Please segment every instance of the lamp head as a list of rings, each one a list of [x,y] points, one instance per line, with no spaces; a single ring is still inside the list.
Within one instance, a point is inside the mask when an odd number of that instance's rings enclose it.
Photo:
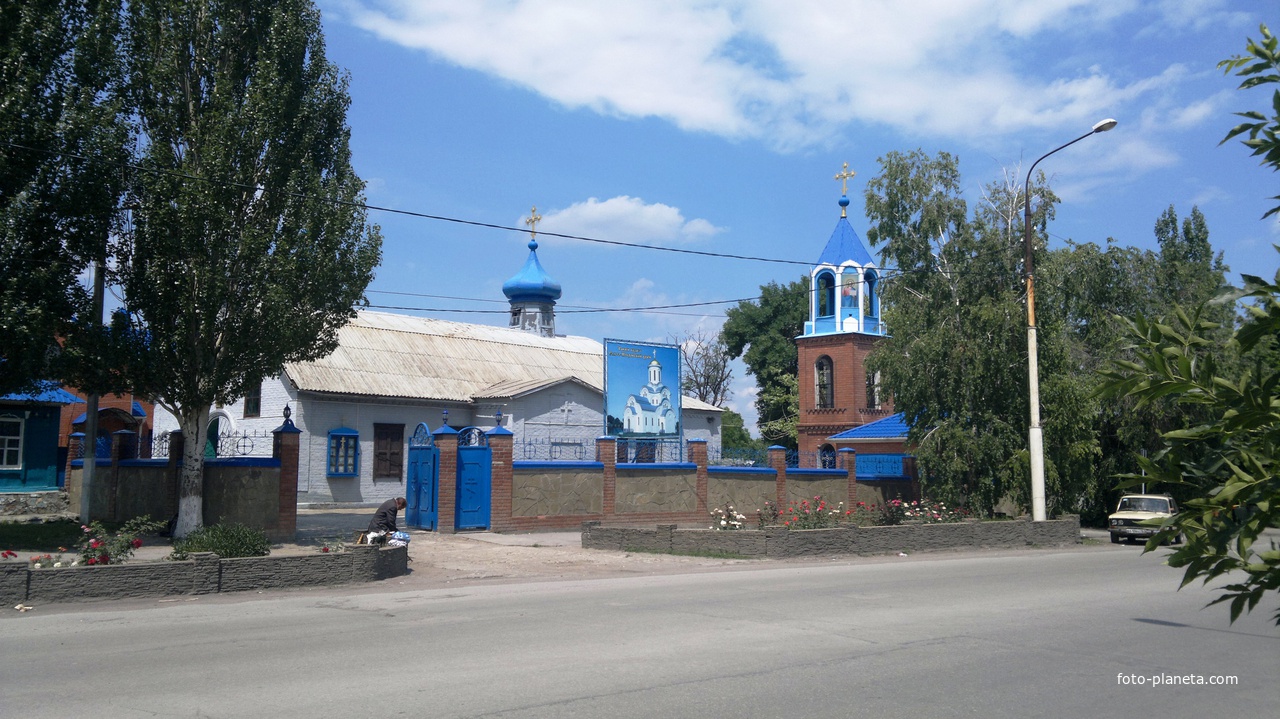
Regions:
[[[1096,133],[1108,131],[1112,129],[1118,124],[1117,120],[1111,118],[1107,118],[1096,123],[1093,127],[1093,132]]]

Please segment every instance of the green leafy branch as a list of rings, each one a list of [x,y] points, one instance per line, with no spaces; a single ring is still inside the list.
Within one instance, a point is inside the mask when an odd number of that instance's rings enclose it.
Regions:
[[[1125,487],[1144,481],[1171,484],[1189,484],[1206,488],[1204,495],[1183,502],[1183,511],[1162,522],[1161,531],[1146,544],[1148,552],[1181,533],[1187,541],[1167,559],[1170,566],[1184,568],[1182,587],[1199,578],[1206,584],[1231,572],[1242,579],[1222,587],[1223,593],[1209,605],[1229,602],[1232,622],[1272,592],[1280,591],[1280,550],[1273,541],[1267,549],[1254,546],[1263,531],[1276,526],[1280,515],[1280,479],[1277,475],[1276,449],[1280,441],[1280,370],[1259,360],[1233,378],[1222,376],[1207,349],[1211,343],[1204,335],[1218,325],[1201,319],[1203,305],[1190,314],[1178,307],[1171,322],[1119,318],[1135,340],[1133,360],[1115,360],[1103,374],[1103,396],[1136,398],[1139,407],[1166,397],[1181,403],[1202,405],[1208,412],[1203,423],[1162,433],[1164,447],[1152,457],[1138,460],[1149,476],[1121,475]],[[1273,284],[1244,274],[1245,287],[1220,296],[1215,302],[1252,301],[1243,305],[1247,318],[1230,340],[1243,357],[1267,338],[1280,334],[1280,275]]]
[[[1247,54],[1221,61],[1218,66],[1224,73],[1244,77],[1238,89],[1245,90],[1271,83],[1280,83],[1280,56],[1277,39],[1264,24],[1259,27],[1263,37],[1260,42],[1248,39]],[[1247,132],[1249,139],[1241,140],[1242,144],[1252,149],[1252,156],[1263,156],[1263,163],[1280,171],[1280,89],[1273,91],[1272,102],[1273,115],[1269,119],[1262,112],[1254,111],[1239,112],[1234,114],[1249,120],[1232,128],[1223,139],[1220,145]],[[1280,204],[1263,214],[1263,219],[1280,211]],[[1280,195],[1269,199],[1280,200]]]

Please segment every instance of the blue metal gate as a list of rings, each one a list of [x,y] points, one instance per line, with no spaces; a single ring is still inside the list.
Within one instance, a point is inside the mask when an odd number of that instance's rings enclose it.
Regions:
[[[423,529],[436,530],[438,523],[439,451],[426,423],[419,423],[409,442],[405,521],[408,526]]]
[[[467,427],[459,432],[458,443],[458,469],[456,503],[456,529],[488,529],[490,525],[491,485],[491,449],[484,431],[476,427]]]

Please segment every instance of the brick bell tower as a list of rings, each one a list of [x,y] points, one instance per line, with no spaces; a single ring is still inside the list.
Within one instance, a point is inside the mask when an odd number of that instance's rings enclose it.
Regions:
[[[871,256],[847,220],[847,180],[855,175],[846,164],[835,179],[842,181],[841,214],[833,233],[810,273],[809,318],[797,340],[799,393],[798,446],[801,453],[801,466],[835,466],[835,447],[826,440],[833,434],[892,415],[892,400],[881,392],[878,377],[866,373],[865,358],[884,334],[877,290],[881,274]]]

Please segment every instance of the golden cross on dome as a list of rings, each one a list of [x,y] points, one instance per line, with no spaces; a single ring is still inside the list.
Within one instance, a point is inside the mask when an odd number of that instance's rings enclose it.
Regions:
[[[847,196],[847,180],[855,176],[856,172],[849,170],[849,165],[844,161],[842,171],[833,178],[842,182],[842,196]],[[842,199],[841,206],[841,217],[845,219],[847,201]]]
[[[842,172],[834,176],[834,179],[842,181],[842,194],[847,195],[847,180],[855,176],[856,172],[849,170],[849,166],[847,162],[843,163],[843,168]]]
[[[530,228],[531,238],[536,240],[536,225],[544,218],[537,214],[536,206],[531,207],[531,216],[525,220],[524,224],[528,225]]]

